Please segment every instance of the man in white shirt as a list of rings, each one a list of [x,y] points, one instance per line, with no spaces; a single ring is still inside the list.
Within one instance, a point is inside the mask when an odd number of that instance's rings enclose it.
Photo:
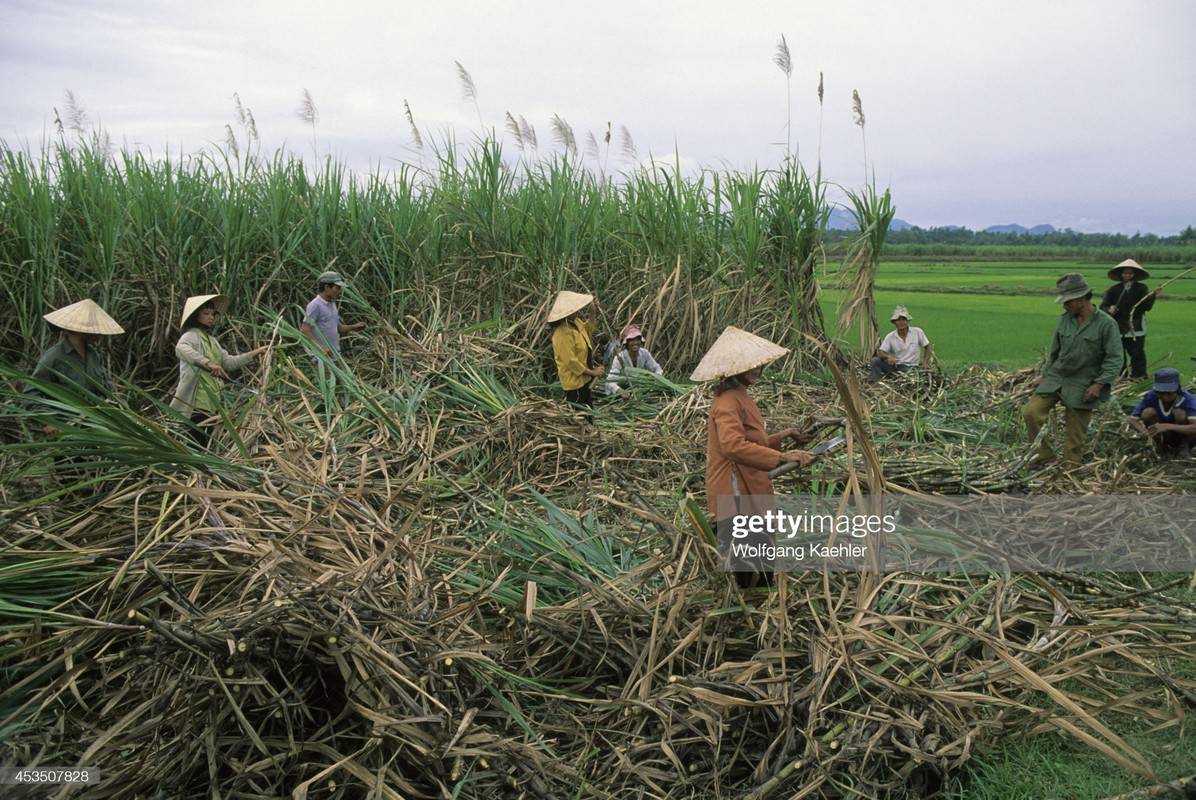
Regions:
[[[931,362],[933,346],[921,328],[909,326],[911,318],[907,309],[902,305],[897,305],[890,318],[896,328],[885,337],[871,361],[871,382],[876,383],[893,372],[913,370],[919,366],[929,367]]]
[[[607,377],[605,390],[608,395],[614,395],[631,388],[633,370],[649,371],[659,375],[663,375],[663,370],[647,349],[643,347],[644,337],[640,328],[633,324],[625,329],[622,335],[623,348],[615,352]]]
[[[341,349],[339,337],[343,334],[364,329],[367,323],[342,324],[339,320],[339,311],[337,303],[343,292],[345,281],[339,273],[329,271],[321,274],[317,281],[318,293],[307,306],[300,330],[303,334],[309,338],[328,356],[336,358]]]

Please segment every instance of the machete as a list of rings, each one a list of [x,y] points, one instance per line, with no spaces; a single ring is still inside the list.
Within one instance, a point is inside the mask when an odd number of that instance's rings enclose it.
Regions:
[[[812,448],[809,452],[817,458],[827,451],[840,445],[846,441],[846,434],[840,434]],[[770,479],[774,479],[791,471],[799,467],[800,462],[787,462],[775,468],[768,473]]]

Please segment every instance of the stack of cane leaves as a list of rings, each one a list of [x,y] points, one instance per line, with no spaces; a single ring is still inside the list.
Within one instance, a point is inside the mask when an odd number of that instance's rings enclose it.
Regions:
[[[0,635],[0,726],[4,764],[92,765],[105,774],[87,797],[603,798],[920,796],[949,785],[975,753],[1011,737],[1053,731],[1072,736],[1149,781],[1153,763],[1117,734],[1117,718],[1137,718],[1182,737],[1196,696],[1196,608],[1183,598],[1187,576],[790,573],[772,590],[742,594],[718,567],[717,552],[694,526],[702,491],[708,387],[665,387],[619,409],[600,402],[592,421],[523,380],[537,358],[495,330],[473,334],[375,337],[371,350],[321,373],[304,358],[277,355],[231,413],[212,453],[197,452],[167,426],[123,416],[90,444],[85,430],[69,442],[79,455],[125,454],[74,487],[53,476],[48,450],[6,449],[0,564],[5,625]],[[970,371],[915,399],[891,385],[861,388],[852,380],[762,384],[752,389],[772,425],[800,427],[809,415],[852,415],[854,444],[777,483],[781,493],[885,483],[881,490],[1076,492],[1191,492],[1191,479],[1123,437],[1113,410],[1097,415],[1092,436],[1107,456],[1068,474],[1044,475],[1009,466],[1027,448],[1016,430],[1018,377]],[[878,461],[866,476],[865,452]]]
[[[858,402],[867,409],[869,434],[883,462],[886,479],[890,484],[915,491],[942,494],[1038,492],[1114,494],[1129,491],[1142,494],[1167,494],[1196,488],[1196,478],[1182,463],[1159,460],[1149,443],[1131,438],[1126,412],[1139,398],[1119,383],[1118,396],[1095,411],[1089,433],[1089,450],[1097,455],[1090,462],[1045,473],[1028,469],[1034,451],[1026,441],[1019,411],[1031,394],[1035,369],[1006,374],[973,368],[941,380],[932,396],[919,390],[918,378],[885,381],[862,389]],[[841,405],[832,386],[808,391],[801,409],[812,408],[819,414],[836,414]],[[1057,451],[1062,447],[1062,410],[1058,408],[1046,435]]]

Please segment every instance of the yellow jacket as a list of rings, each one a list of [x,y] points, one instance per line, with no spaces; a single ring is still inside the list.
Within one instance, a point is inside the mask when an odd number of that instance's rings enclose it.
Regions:
[[[555,328],[552,338],[553,349],[560,382],[563,389],[569,391],[582,388],[592,380],[592,376],[586,374],[589,356],[592,346],[592,339],[597,327],[593,322],[578,320],[564,320]]]

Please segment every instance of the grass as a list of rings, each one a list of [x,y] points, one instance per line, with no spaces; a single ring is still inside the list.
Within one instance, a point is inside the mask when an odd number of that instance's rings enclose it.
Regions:
[[[948,263],[938,262],[884,261],[876,285],[882,289],[902,289],[919,292],[932,292],[944,289],[979,289],[993,293],[1026,294],[1049,293],[1058,277],[1067,272],[1079,272],[1085,276],[1097,294],[1102,294],[1112,282],[1107,279],[1108,266],[1098,263],[1060,260],[986,262],[970,260]],[[1161,265],[1146,264],[1152,276],[1146,283],[1152,288],[1182,273],[1187,267],[1173,264]],[[1165,298],[1196,298],[1196,280],[1185,277],[1164,288]]]
[[[810,303],[828,210],[824,178],[789,161],[781,170],[683,177],[678,165],[657,164],[610,183],[567,157],[510,165],[494,141],[466,150],[444,143],[433,168],[355,179],[330,160],[314,169],[282,153],[272,161],[198,158],[174,162],[69,149],[37,163],[9,151],[0,191],[0,259],[10,313],[0,320],[0,400],[8,417],[29,416],[18,389],[37,349],[51,339],[39,315],[85,293],[101,298],[130,333],[104,345],[113,371],[123,378],[118,405],[73,410],[84,422],[55,441],[9,442],[0,450],[2,580],[14,587],[9,628],[0,629],[0,665],[22,685],[0,690],[0,745],[10,761],[51,752],[63,762],[88,754],[118,781],[152,783],[183,797],[188,785],[275,796],[301,783],[323,792],[495,797],[514,781],[540,797],[592,786],[613,796],[694,797],[763,785],[841,796],[844,783],[875,789],[912,763],[909,746],[967,761],[959,730],[1003,740],[1006,699],[939,680],[997,670],[1000,688],[1018,699],[1022,722],[1052,713],[1098,732],[1096,714],[1058,709],[1071,690],[1036,693],[994,659],[997,652],[1035,671],[1092,664],[1094,682],[1111,681],[1096,657],[1112,626],[1067,637],[1065,655],[1021,647],[1021,633],[1049,626],[1056,597],[1094,609],[1086,591],[1020,577],[800,576],[778,594],[746,603],[720,577],[690,515],[701,492],[707,393],[683,381],[723,324],[741,323],[798,351],[756,388],[770,421],[796,426],[808,412],[861,415],[849,370],[830,369],[836,381],[804,379],[836,363],[805,346],[821,309],[833,323],[834,289]],[[1010,454],[1024,447],[1009,384],[971,370],[967,381],[909,405],[897,387],[874,387],[866,468],[911,491],[1088,491],[1006,469]],[[878,262],[880,322],[895,302],[908,304],[947,364],[1034,362],[1058,312],[1048,295],[1019,295],[1017,287],[1046,288],[1073,264],[933,267],[884,262],[882,226],[870,226],[853,288],[859,293]],[[600,297],[605,332],[639,321],[669,376],[629,400],[602,401],[591,428],[558,403],[537,370],[548,344],[542,315],[557,288],[584,289]],[[186,295],[218,289],[233,297],[221,336],[236,351],[268,341],[278,345],[222,419],[217,452],[193,451],[160,401],[174,378],[177,314]],[[294,324],[316,274],[332,265],[350,279],[342,314],[370,324],[359,351],[319,372]],[[1171,492],[1191,487],[1115,437],[1118,420],[1101,415],[1093,429],[1132,478]],[[1172,601],[1161,598],[1117,669],[1139,670],[1129,657],[1192,648],[1168,639]],[[50,456],[71,454],[108,467],[80,487],[52,484]],[[828,459],[807,478],[840,493],[863,483],[855,464]],[[824,748],[825,766],[792,767],[805,744]],[[1173,302],[1151,314],[1161,341],[1174,326]],[[864,218],[888,217],[892,198],[872,192]],[[896,749],[887,743],[914,730],[906,718],[923,710],[918,737]],[[1160,691],[1141,705],[1157,718],[1170,712]],[[1125,486],[1103,475],[1103,460],[1081,479]],[[941,284],[960,293],[914,291]]]
[[[954,800],[1092,800],[1127,793],[1151,786],[1142,777],[1119,768],[1103,756],[1070,737],[1054,732],[1021,738],[1013,737],[1003,741],[999,747],[981,745],[977,757],[963,770],[959,786],[948,796]],[[1144,719],[1131,716],[1119,716],[1111,720],[1110,727],[1134,749],[1149,756],[1152,768],[1161,781],[1168,782],[1196,775],[1196,737],[1182,727],[1171,725],[1157,726]],[[1196,676],[1196,663],[1189,661],[1175,663],[1162,660],[1157,666],[1174,676]],[[1146,686],[1128,680],[1121,693],[1126,696]]]
[[[432,323],[452,330],[504,320],[527,325],[529,342],[542,325],[538,307],[558,289],[585,290],[603,301],[603,327],[615,333],[632,320],[684,332],[659,353],[675,364],[697,361],[705,344],[696,332],[717,331],[750,315],[758,333],[801,342],[788,326],[803,305],[829,212],[826,180],[791,159],[778,169],[746,173],[710,170],[688,178],[679,164],[657,162],[629,173],[620,182],[602,181],[567,154],[511,166],[498,141],[484,140],[468,151],[446,141],[427,170],[407,166],[367,177],[355,176],[331,159],[313,168],[291,154],[240,162],[207,154],[159,160],[121,151],[117,156],[59,143],[37,154],[3,148],[0,211],[0,265],[21,279],[8,282],[0,293],[11,313],[0,319],[0,360],[23,367],[51,341],[40,315],[87,295],[118,315],[129,334],[106,343],[115,368],[139,384],[165,380],[174,365],[175,318],[187,295],[217,290],[230,296],[233,309],[254,310],[257,322],[292,316],[311,297],[313,277],[333,265],[352,283],[344,305],[354,313],[401,330]],[[234,345],[255,332],[234,330]]]
[[[1014,739],[1003,742],[1000,748],[984,749],[964,771],[960,787],[948,796],[954,800],[1098,800],[1149,786],[1140,777],[1110,768],[1107,758],[1060,734],[1044,734],[1025,739]],[[1176,730],[1149,731],[1143,725],[1128,721],[1114,727],[1120,736],[1141,752],[1149,754],[1153,766],[1162,780],[1171,781],[1194,774],[1196,761],[1196,737],[1177,734]]]
[[[958,787],[950,795],[951,800],[1089,800],[1127,793],[1149,786],[1142,777],[1120,767],[1074,739],[1055,732],[1005,740],[997,747],[981,745],[976,758],[963,770]],[[1196,776],[1196,738],[1184,725],[1156,724],[1145,718],[1124,714],[1109,718],[1110,728],[1140,753],[1147,754],[1157,777],[1164,782]],[[1190,608],[1196,597],[1189,574],[1124,576],[1125,580],[1136,586],[1169,583],[1177,584],[1169,593]],[[1153,688],[1155,680],[1123,674],[1119,676],[1120,687],[1114,696],[1102,695],[1071,681],[1063,682],[1098,704]],[[1161,674],[1187,681],[1189,688],[1196,673],[1196,662],[1189,658],[1160,657],[1153,665]],[[1117,671],[1112,665],[1107,665],[1116,675]]]
[[[1028,576],[890,576],[873,591],[850,575],[798,575],[782,594],[746,603],[727,589],[687,523],[672,518],[692,469],[700,476],[706,393],[664,386],[644,404],[640,426],[603,404],[596,431],[507,376],[497,353],[513,353],[519,332],[492,326],[489,339],[460,332],[380,339],[326,388],[301,359],[276,355],[263,396],[288,398],[280,410],[254,398],[198,486],[187,470],[162,467],[171,447],[122,415],[105,416],[71,443],[97,454],[145,452],[153,467],[102,486],[103,503],[69,492],[20,504],[29,548],[69,542],[107,570],[61,576],[78,584],[61,616],[41,615],[39,634],[23,625],[0,636],[0,664],[21,685],[0,694],[0,743],[16,762],[36,743],[63,759],[95,746],[90,763],[127,781],[167,780],[173,797],[204,781],[213,762],[223,783],[243,780],[235,765],[252,762],[257,793],[278,796],[281,782],[309,778],[338,760],[356,769],[335,779],[350,797],[368,781],[409,781],[408,795],[449,776],[462,797],[494,797],[510,773],[525,787],[593,785],[615,796],[707,798],[712,785],[744,795],[761,752],[790,724],[824,753],[825,764],[789,774],[801,742],[783,744],[792,756],[765,766],[788,793],[820,781],[888,781],[913,760],[906,747],[958,749],[959,729],[998,743],[1053,714],[1082,725],[1095,723],[1086,713],[1060,712],[1060,694],[1032,691],[993,658],[994,649],[1044,675],[1068,662],[1101,686],[1137,666],[1115,651],[1096,668],[1096,655],[1121,626],[1072,631],[1057,653],[1024,648],[1052,619],[1054,598]],[[998,471],[1011,438],[993,431],[995,410],[975,415],[975,387],[966,384],[923,406],[935,439],[906,439],[910,414],[897,393],[875,406],[875,440],[892,480],[912,464],[926,481],[928,458],[958,489],[964,460],[972,486]],[[759,394],[769,417],[790,424],[797,415],[838,403],[834,388],[804,381],[797,387],[772,375]],[[1171,619],[1154,613],[1143,607],[1131,655],[1160,653]],[[67,740],[36,713],[48,701],[93,727]],[[1106,599],[1063,583],[1053,588],[1075,606],[1103,612]],[[1139,705],[1157,720],[1171,712],[1158,689]],[[819,476],[842,486],[852,483],[841,464],[825,463]],[[420,758],[431,731],[461,742]],[[782,705],[774,692],[783,685],[820,687]],[[952,687],[947,678],[991,675],[993,695],[982,682]],[[917,728],[919,735],[899,750],[884,744]],[[385,747],[358,753],[363,736],[381,737]],[[104,666],[75,683],[72,664]],[[1156,737],[1139,745],[1152,764],[1161,745]],[[272,455],[295,440],[294,459]],[[969,452],[953,458],[946,444],[958,442]],[[405,758],[403,771],[390,771],[395,751]],[[163,716],[141,726],[151,705]],[[196,752],[190,742],[220,742]]]
[[[1149,786],[1141,777],[1119,768],[1107,759],[1069,737],[1051,733],[1007,740],[998,748],[982,746],[976,758],[963,772],[959,789],[950,797],[958,800],[1088,800],[1128,793]],[[1184,725],[1156,724],[1144,718],[1126,714],[1110,717],[1109,726],[1136,750],[1147,755],[1158,778],[1165,782],[1196,776],[1196,738]],[[1169,593],[1190,609],[1196,597],[1190,574],[1123,576],[1134,586],[1175,583]],[[1191,658],[1162,657],[1152,664],[1161,674],[1187,681],[1189,695],[1196,666]],[[1115,697],[1132,697],[1136,691],[1152,689],[1155,681],[1138,676],[1120,675],[1121,686]],[[1112,698],[1066,682],[1096,702],[1105,702]]]

